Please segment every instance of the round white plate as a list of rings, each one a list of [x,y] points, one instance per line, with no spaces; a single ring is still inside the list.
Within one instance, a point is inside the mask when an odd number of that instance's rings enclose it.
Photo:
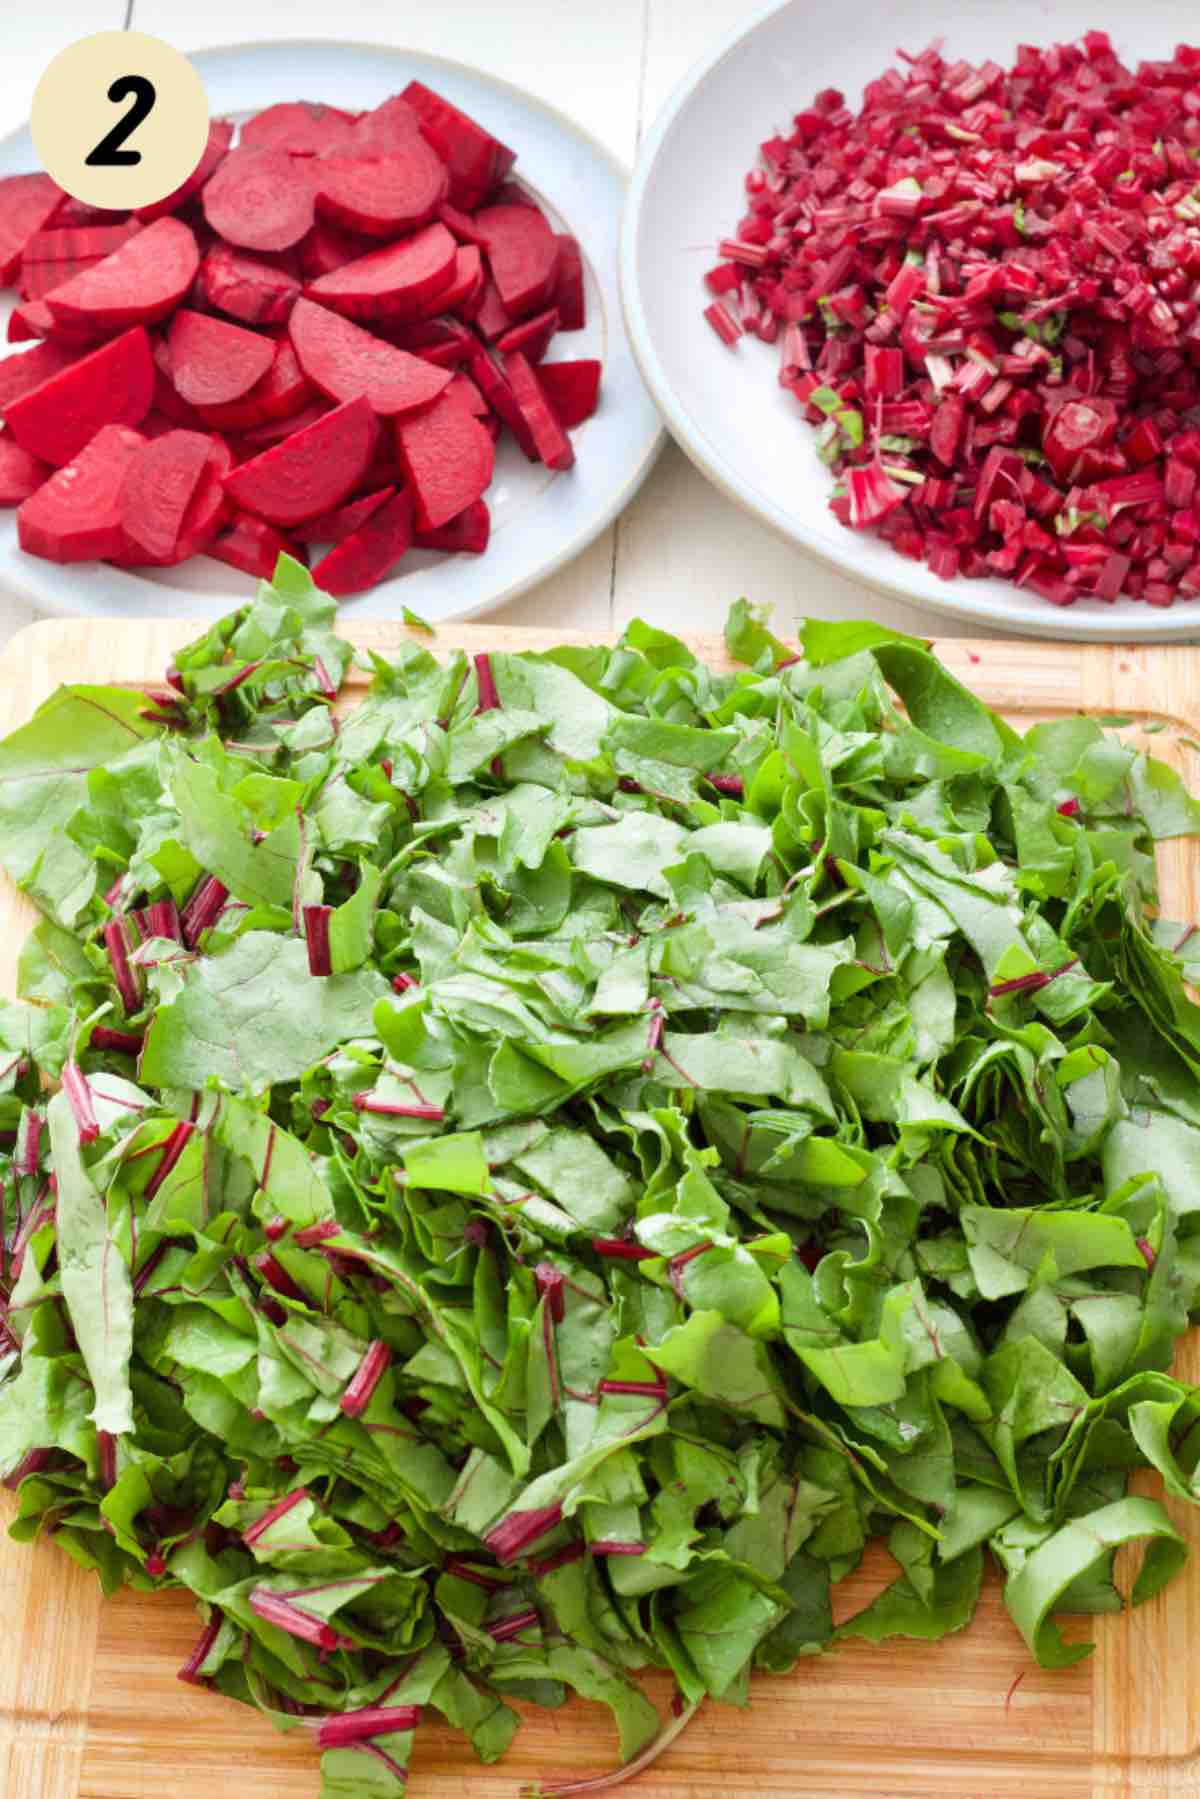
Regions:
[[[826,0],[785,0],[742,27],[681,82],[643,143],[627,201],[621,248],[622,295],[635,354],[673,435],[697,466],[728,495],[802,548],[868,585],[944,613],[1020,633],[1078,639],[1165,640],[1200,637],[1200,603],[1183,601],[1164,611],[1125,599],[1111,605],[1092,599],[1063,609],[999,579],[943,581],[870,535],[842,528],[828,509],[830,478],[793,397],[778,385],[778,349],[745,336],[731,353],[701,315],[711,298],[701,277],[716,261],[717,240],[732,235],[745,209],[744,174],[757,164],[758,144],[782,128],[824,87],[838,87],[857,108],[865,85],[892,64],[897,48],[914,53],[941,37],[947,55],[1012,64],[1017,45],[1071,40],[1091,29],[1107,29],[1125,61],[1171,56],[1176,43],[1200,41],[1195,10],[1183,0],[1144,0],[1132,10],[1108,0],[980,0],[865,0],[855,7],[829,5]]]
[[[556,230],[577,236],[584,256],[588,318],[586,329],[556,337],[549,361],[599,357],[604,366],[599,410],[573,437],[578,459],[572,470],[558,474],[528,462],[506,432],[498,448],[495,478],[486,496],[493,520],[491,543],[482,557],[410,551],[394,575],[369,592],[343,602],[348,616],[393,618],[406,605],[433,623],[476,614],[527,589],[584,549],[629,501],[651,467],[663,440],[662,423],[638,373],[625,330],[618,295],[618,237],[627,173],[606,149],[568,119],[524,92],[455,62],[375,45],[285,40],[200,51],[192,58],[206,85],[211,115],[242,118],[275,102],[305,98],[352,110],[369,109],[417,78],[438,91],[519,152],[515,174],[539,201]],[[249,598],[253,579],[203,556],[169,570],[121,571],[100,563],[61,566],[26,555],[17,546],[14,513],[0,512],[0,581],[45,612],[93,616],[215,616]],[[0,141],[0,176],[38,167],[29,132],[26,128]],[[10,294],[0,312],[2,330],[13,298]]]

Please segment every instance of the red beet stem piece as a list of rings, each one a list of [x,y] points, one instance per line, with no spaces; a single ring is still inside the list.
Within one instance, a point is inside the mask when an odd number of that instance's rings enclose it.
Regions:
[[[9,286],[15,280],[25,246],[31,237],[43,228],[56,213],[64,198],[63,190],[45,173],[7,176],[0,180],[0,285]]]
[[[376,413],[384,417],[414,411],[432,402],[449,385],[450,374],[388,343],[327,308],[301,298],[293,308],[288,330],[301,368],[313,385],[330,398],[343,402],[362,396]]]
[[[283,151],[248,148],[233,150],[204,188],[203,207],[208,225],[229,244],[251,251],[282,252],[299,243],[313,225],[315,200],[312,183],[301,166]]]
[[[16,353],[0,359],[0,414],[4,413],[12,401],[79,360],[80,352],[76,349],[53,342],[36,343],[30,350]]]
[[[486,1533],[484,1540],[501,1565],[506,1565],[517,1559],[527,1548],[554,1529],[562,1522],[562,1506],[555,1503],[548,1506],[510,1513]]]
[[[181,926],[184,944],[190,948],[194,948],[205,930],[214,925],[230,895],[228,890],[215,876],[206,876],[201,879],[188,901],[181,916]]]
[[[558,363],[539,363],[537,376],[545,394],[564,429],[575,429],[594,413],[597,407],[602,369],[600,360],[584,359],[579,361]]]
[[[23,551],[62,563],[108,558],[120,553],[124,541],[121,526],[119,499],[126,472],[146,441],[139,433],[119,424],[104,426],[71,463],[57,470],[20,508],[17,515],[18,540]]]
[[[173,557],[189,504],[207,466],[211,444],[210,437],[181,429],[172,431],[144,445],[127,469],[119,499],[123,532],[137,548],[156,561],[167,562]]]
[[[232,142],[234,127],[231,121],[219,119],[210,121],[207,142],[199,162],[194,170],[180,186],[164,198],[135,210],[135,217],[145,223],[149,223],[160,217],[177,212],[196,194],[202,189],[224,160]]]
[[[200,289],[206,302],[215,309],[246,324],[271,324],[285,321],[300,291],[300,283],[286,267],[249,253],[239,251],[226,244],[220,244],[207,251],[200,269]]]
[[[80,1144],[86,1144],[96,1140],[100,1133],[95,1113],[91,1089],[77,1062],[69,1060],[62,1069],[61,1083],[77,1125]]]
[[[449,285],[455,273],[457,249],[453,236],[437,221],[401,243],[372,252],[312,283],[306,290],[310,297],[352,318],[366,319],[412,316]]]
[[[240,507],[279,525],[295,524],[328,511],[340,504],[359,484],[372,458],[378,426],[368,402],[360,397],[333,410],[313,424],[233,471],[225,483],[228,497]]]
[[[517,351],[505,358],[505,369],[512,391],[536,446],[540,458],[547,466],[560,471],[570,468],[575,462],[574,450],[536,373],[524,355]]]
[[[169,335],[170,370],[174,387],[184,400],[195,406],[220,406],[242,397],[267,375],[277,352],[272,340],[235,324],[184,308],[177,312],[171,323]]]
[[[552,307],[511,327],[496,340],[496,349],[502,355],[520,351],[530,363],[540,362],[560,326],[560,316],[556,308]]]
[[[105,924],[103,934],[106,948],[112,969],[114,982],[126,1014],[131,1017],[137,1013],[141,1005],[141,995],[138,976],[129,960],[129,944],[124,921],[115,917]]]
[[[339,155],[323,158],[312,172],[318,213],[340,227],[377,238],[393,238],[418,228],[434,217],[449,188],[446,169],[437,155],[419,135],[382,157],[360,158]]]
[[[49,465],[23,448],[6,432],[0,435],[0,507],[18,506],[32,495],[53,472]]]
[[[427,1122],[440,1123],[445,1121],[445,1111],[439,1106],[388,1101],[376,1098],[370,1090],[354,1093],[352,1101],[355,1110],[373,1115],[411,1118]]]
[[[516,161],[516,154],[470,117],[421,82],[413,81],[403,90],[402,99],[416,112],[422,133],[447,166],[450,182],[449,199],[456,206],[472,212],[505,177]]]
[[[49,293],[45,302],[54,318],[66,324],[106,330],[155,321],[172,312],[189,291],[198,269],[199,257],[195,236],[187,225],[169,216],[154,222],[92,268]]]
[[[211,542],[206,552],[210,557],[257,578],[271,579],[281,554],[288,554],[302,563],[305,559],[303,551],[290,539],[266,522],[247,514],[238,514],[230,528]]]
[[[202,405],[198,411],[205,424],[219,430],[247,430],[278,419],[294,416],[311,396],[312,389],[297,359],[290,338],[283,337],[271,347],[272,359],[266,372],[254,386],[238,398],[216,405]]]
[[[249,1593],[249,1603],[252,1610],[266,1622],[323,1650],[332,1650],[345,1647],[356,1648],[352,1640],[343,1636],[324,1620],[306,1611],[268,1589],[259,1587]]]
[[[494,446],[488,431],[457,402],[442,395],[426,412],[396,423],[397,452],[412,489],[417,529],[426,532],[439,528],[481,497],[491,482],[494,466]]]
[[[154,383],[154,367],[145,330],[137,326],[17,397],[6,407],[6,419],[12,435],[24,449],[59,468],[72,461],[104,425],[138,425],[150,407]]]
[[[160,1159],[143,1195],[144,1200],[148,1201],[156,1195],[180,1159],[195,1128],[192,1122],[185,1120],[176,1124],[162,1145]]]
[[[289,153],[294,156],[314,157],[341,150],[352,138],[353,116],[339,109],[314,101],[281,102],[266,108],[242,125],[240,144],[249,149]]]
[[[420,1723],[421,1706],[410,1705],[394,1707],[373,1707],[327,1717],[318,1724],[316,1736],[318,1749],[325,1750],[342,1748],[365,1742],[375,1737],[412,1730]]]
[[[366,1409],[379,1383],[391,1363],[391,1352],[387,1345],[379,1339],[371,1343],[358,1368],[347,1385],[340,1400],[340,1408],[345,1415],[358,1418]]]
[[[301,542],[337,544],[357,530],[397,492],[393,485],[386,485],[378,490],[363,496],[332,512],[304,522],[296,527],[294,534]]]
[[[532,461],[539,461],[539,453],[531,431],[506,375],[483,344],[474,343],[470,359],[470,372],[495,414],[512,433],[523,452]]]
[[[478,213],[475,221],[485,237],[489,265],[502,304],[513,318],[523,317],[547,307],[556,287],[559,243],[542,213],[536,207],[510,204],[490,207]]]
[[[412,499],[407,489],[396,494],[369,517],[367,521],[328,552],[312,571],[315,586],[335,597],[344,597],[367,590],[389,573],[407,552],[413,542]]]
[[[135,1057],[140,1055],[144,1040],[142,1036],[117,1030],[107,1026],[96,1026],[91,1033],[90,1043],[93,1048],[123,1053]]]
[[[303,907],[303,922],[310,974],[315,977],[327,977],[333,974],[329,936],[330,923],[333,912],[332,906],[321,904],[310,904]]]
[[[446,524],[432,531],[418,533],[415,539],[417,547],[455,553],[482,554],[487,548],[490,536],[490,514],[485,500],[479,499]]]
[[[560,314],[560,329],[567,332],[582,329],[586,326],[586,297],[584,269],[581,250],[576,239],[569,235],[561,234],[557,236],[558,252],[553,301]]]

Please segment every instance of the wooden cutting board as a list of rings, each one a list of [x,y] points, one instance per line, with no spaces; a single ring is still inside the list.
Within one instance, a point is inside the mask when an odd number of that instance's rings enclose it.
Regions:
[[[639,1799],[712,1799],[712,1795],[829,1799],[866,1795],[916,1799],[1200,1799],[1200,1560],[1200,1555],[1163,1596],[1136,1612],[1094,1620],[1095,1657],[1064,1673],[1038,1671],[1003,1609],[992,1577],[970,1630],[936,1645],[851,1643],[783,1678],[756,1678],[747,1710],[708,1705],[669,1754],[628,1791]],[[97,1586],[48,1542],[31,1549],[0,1538],[0,1799],[315,1799],[317,1760],[305,1731],[281,1737],[254,1712],[176,1681],[198,1632],[194,1607],[184,1595],[123,1595],[102,1604]],[[1152,729],[1147,744],[1200,786],[1200,650],[951,640],[937,646],[951,668],[1019,726],[1063,712],[1121,713]],[[20,633],[0,659],[0,733],[18,724],[63,681],[144,681],[160,677],[174,650],[199,629],[179,623],[73,620],[43,622]],[[482,1769],[460,1738],[432,1725],[421,1726],[410,1784],[413,1799],[512,1799],[536,1777],[604,1771],[614,1762],[612,1732],[598,1708],[574,1702],[556,1714],[535,1711],[504,1762]],[[1176,842],[1161,852],[1164,912],[1191,922],[1200,907],[1197,845]],[[435,640],[438,648],[536,649],[587,633],[486,627],[446,627]],[[0,875],[0,991],[13,992],[17,951],[33,913]],[[895,1570],[881,1550],[835,1591],[838,1617],[859,1608]],[[359,645],[389,650],[410,634],[397,624],[344,626]],[[1181,1348],[1179,1372],[1200,1379],[1200,1331]],[[1179,1526],[1200,1546],[1200,1514],[1172,1505]],[[719,639],[694,639],[696,650],[717,665],[725,661]],[[665,1710],[667,1683],[652,1686]]]

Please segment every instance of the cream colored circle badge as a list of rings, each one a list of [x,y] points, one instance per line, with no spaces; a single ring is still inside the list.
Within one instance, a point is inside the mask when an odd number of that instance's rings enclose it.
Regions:
[[[151,205],[177,190],[195,170],[205,149],[208,132],[208,102],[201,79],[189,60],[169,44],[145,33],[113,31],[82,38],[59,54],[45,70],[34,93],[30,126],[35,148],[46,171],[73,197],[93,206],[122,210]]]

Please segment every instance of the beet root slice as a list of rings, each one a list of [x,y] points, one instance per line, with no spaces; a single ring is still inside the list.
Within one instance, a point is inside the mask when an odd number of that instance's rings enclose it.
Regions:
[[[139,233],[143,226],[135,219],[114,225],[64,226],[53,225],[34,234],[26,243],[22,256],[22,274],[31,264],[74,264],[98,261],[111,254]]]
[[[281,252],[299,243],[311,228],[314,220],[314,193],[302,165],[280,150],[237,149],[228,156],[203,190],[203,206],[208,225],[231,245],[252,251]]]
[[[559,312],[561,331],[582,330],[586,324],[586,300],[583,262],[579,244],[573,236],[562,234],[557,237],[558,255],[553,301]]]
[[[422,138],[421,123],[415,111],[402,96],[396,94],[371,111],[361,115],[353,124],[345,151],[347,155],[375,157],[389,155],[402,148],[414,138]]]
[[[127,470],[145,442],[140,433],[116,423],[102,427],[71,463],[59,469],[21,506],[17,514],[18,542],[25,552],[62,563],[101,559],[119,553],[122,543],[119,497]]]
[[[556,308],[532,316],[513,326],[496,341],[496,350],[503,356],[519,351],[532,363],[540,362],[559,328],[560,316]]]
[[[54,318],[45,301],[41,299],[22,303],[14,308],[10,316],[7,329],[7,341],[16,343],[36,340],[49,341],[79,350],[91,348],[111,333],[84,326],[64,324]]]
[[[475,343],[469,365],[471,377],[478,386],[493,413],[509,429],[522,451],[530,461],[540,461],[540,455],[532,433],[507,377],[484,345]]]
[[[226,494],[235,505],[279,525],[291,526],[337,507],[358,485],[371,460],[378,429],[375,416],[366,400],[360,397],[333,410],[308,427],[236,469],[226,480]]]
[[[274,360],[276,347],[272,340],[232,323],[182,308],[172,320],[168,339],[172,380],[180,396],[192,406],[218,406],[242,397],[266,375]]]
[[[560,423],[565,430],[575,429],[594,413],[597,407],[602,369],[600,361],[593,359],[557,363],[541,363],[537,370],[537,377]]]
[[[481,554],[487,549],[490,536],[490,512],[485,501],[479,498],[457,516],[433,531],[418,533],[415,540],[417,547],[453,553]]]
[[[300,270],[306,281],[313,281],[369,253],[374,246],[368,239],[346,232],[318,217],[311,231],[301,243],[297,252]]]
[[[6,408],[6,418],[13,437],[29,452],[59,468],[71,462],[102,427],[109,425],[135,426],[150,408],[154,387],[154,366],[145,329],[137,326],[15,398]]]
[[[340,227],[378,238],[391,238],[416,229],[433,218],[448,189],[446,169],[438,156],[421,137],[416,137],[384,156],[370,159],[338,156],[323,158],[312,170],[318,213]]]
[[[0,433],[0,507],[18,506],[33,494],[52,473],[50,466],[21,447],[8,433]]]
[[[80,351],[52,342],[37,343],[28,351],[16,353],[0,359],[0,414],[4,413],[12,401],[79,360]]]
[[[121,488],[119,506],[123,534],[152,560],[167,563],[175,552],[189,504],[207,465],[211,442],[207,436],[179,428],[146,443],[130,463]]]
[[[505,371],[512,391],[535,445],[540,460],[550,468],[560,471],[570,468],[575,462],[574,450],[535,371],[524,355],[516,351],[505,358]]]
[[[234,125],[230,120],[210,120],[207,142],[199,163],[190,176],[175,190],[164,198],[135,210],[135,217],[145,223],[149,223],[160,217],[176,212],[204,187],[228,154],[233,137]]]
[[[471,377],[463,373],[455,373],[445,391],[448,396],[464,406],[474,416],[485,419],[490,409],[488,403],[480,389]]]
[[[423,532],[434,531],[480,498],[491,482],[494,466],[494,446],[488,430],[458,401],[443,394],[431,407],[409,419],[398,420],[396,427],[397,451],[413,493],[416,528]]]
[[[474,322],[477,330],[488,342],[493,342],[512,328],[513,318],[503,304],[493,278],[489,276],[484,281],[483,291],[476,309]]]
[[[476,246],[460,245],[457,252],[454,271],[449,284],[415,315],[416,322],[444,314],[454,314],[464,320],[473,317],[483,297],[485,281],[482,253]]]
[[[297,526],[294,535],[302,542],[336,545],[365,523],[379,508],[394,496],[397,488],[390,484],[348,503],[343,507]]]
[[[394,568],[411,546],[413,539],[413,504],[409,492],[403,489],[375,511],[368,520],[330,551],[312,570],[315,586],[334,597],[344,597],[364,591],[373,586]]]
[[[170,217],[155,221],[93,267],[49,293],[45,301],[55,320],[103,330],[156,321],[176,309],[187,293],[198,269],[199,257],[195,236],[185,223]]]
[[[226,245],[217,245],[207,252],[200,269],[200,287],[207,305],[246,324],[271,324],[285,321],[300,291],[300,283],[288,269],[250,254],[241,253]]]
[[[309,297],[350,317],[367,320],[394,317],[411,317],[449,285],[456,271],[457,247],[454,238],[439,221],[402,242],[370,253],[312,283],[306,291]]]
[[[340,315],[303,298],[295,305],[289,321],[289,333],[300,365],[310,382],[327,396],[341,402],[364,396],[375,413],[385,417],[413,411],[433,401],[449,385],[450,373],[374,336]]]
[[[15,279],[24,249],[29,239],[47,225],[64,200],[63,190],[45,173],[8,176],[0,181],[0,285],[10,286]]]
[[[488,260],[501,303],[515,320],[548,307],[557,282],[559,243],[542,213],[534,206],[511,204],[490,207],[477,214],[476,223],[485,237]]]
[[[304,550],[269,523],[247,514],[238,514],[230,527],[210,543],[205,553],[215,559],[252,576],[269,580],[273,575],[280,555],[287,554],[301,562],[305,561]]]
[[[414,80],[403,90],[402,99],[417,113],[421,131],[446,165],[450,181],[449,199],[456,207],[473,211],[506,176],[516,161],[516,154],[470,117],[420,82]]]
[[[312,389],[298,362],[290,339],[284,337],[273,343],[268,339],[259,340],[267,343],[271,351],[270,366],[260,380],[240,397],[217,405],[206,405],[199,408],[200,415],[206,425],[219,430],[247,430],[271,421],[295,415],[310,397]]]
[[[335,409],[323,396],[315,395],[296,412],[265,420],[239,434],[236,445],[238,462],[245,462],[260,455],[265,450],[280,444],[290,437],[307,429]]]
[[[241,131],[240,146],[257,150],[270,150],[298,156],[315,157],[338,151],[351,139],[354,121],[351,115],[339,109],[316,102],[298,101],[278,103],[266,108],[244,123]]]

